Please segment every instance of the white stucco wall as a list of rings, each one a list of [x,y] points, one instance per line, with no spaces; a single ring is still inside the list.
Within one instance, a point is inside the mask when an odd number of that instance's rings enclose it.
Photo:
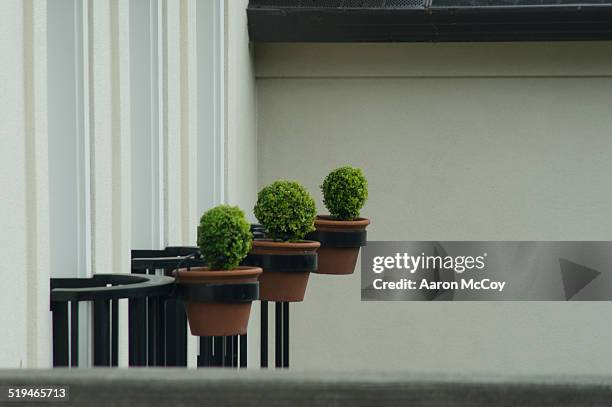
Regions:
[[[249,43],[247,28],[246,8],[248,4],[248,0],[226,0],[226,64],[226,75],[225,79],[226,93],[226,176],[227,202],[234,205],[238,205],[246,211],[252,220],[251,210],[255,202],[257,189],[256,181],[257,165],[257,151],[255,122],[256,118],[255,97],[255,83],[252,50]]]
[[[0,299],[0,307],[6,332],[0,343],[0,367],[48,367],[51,362],[51,314],[49,310],[49,277],[89,277],[91,273],[130,272],[130,249],[195,244],[196,226],[201,211],[223,199],[223,133],[218,129],[224,116],[216,110],[209,120],[199,120],[198,109],[224,99],[219,72],[223,66],[223,0],[139,1],[9,0],[0,2],[1,87],[0,116],[1,161],[0,182],[0,225],[3,229],[0,251],[5,262],[0,268],[5,294]],[[87,366],[90,341],[87,320],[90,309],[80,306],[80,364]],[[119,366],[127,366],[127,335],[120,335]],[[120,331],[127,331],[127,301],[120,301]],[[195,365],[198,341],[190,337],[188,363]],[[199,161],[213,162],[202,175],[198,170]],[[201,88],[197,78],[204,78]]]
[[[320,213],[324,210],[318,186],[327,171],[346,163],[362,167],[370,181],[370,198],[362,213],[373,220],[368,234],[371,240],[609,240],[612,236],[612,197],[608,175],[612,172],[612,43],[514,44],[269,44],[256,47],[258,159],[258,178],[260,187],[278,178],[298,179],[315,195]],[[424,370],[565,373],[612,373],[612,330],[606,316],[612,312],[611,303],[423,303],[361,303],[359,270],[350,277],[312,275],[305,302],[291,306],[291,365],[295,368],[383,368]]]
[[[0,92],[0,205],[0,224],[2,231],[0,242],[0,251],[3,261],[0,271],[3,293],[0,297],[0,310],[2,314],[3,334],[0,343],[0,367],[32,367],[43,366],[49,362],[50,330],[48,280],[49,276],[49,231],[47,155],[46,46],[46,11],[45,2],[41,0],[8,0],[0,3]]]

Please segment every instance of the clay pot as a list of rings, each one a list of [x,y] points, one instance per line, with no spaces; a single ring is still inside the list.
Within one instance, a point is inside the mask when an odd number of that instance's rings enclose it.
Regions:
[[[352,274],[355,268],[361,246],[365,244],[365,229],[370,224],[370,220],[365,218],[360,218],[350,221],[342,221],[336,220],[328,216],[319,215],[315,221],[315,226],[316,230],[309,238],[317,239],[317,236],[321,236],[326,233],[333,238],[334,243],[327,243],[322,239],[321,247],[318,251],[318,268],[316,273],[321,274],[344,275]],[[356,243],[360,236],[364,236],[362,243]]]
[[[251,307],[251,302],[205,302],[184,300],[184,304],[190,328],[192,334],[198,336],[227,336],[245,334],[247,330]],[[262,268],[241,266],[236,269],[230,270],[210,270],[206,267],[199,267],[175,270],[174,274],[179,284],[211,284],[220,285],[225,284],[229,285],[256,282],[262,272]]]
[[[316,252],[320,246],[320,242],[310,241],[289,242],[275,241],[268,239],[255,239],[247,260],[253,261],[255,257],[257,265],[262,265],[264,270],[259,279],[260,287],[260,299],[268,301],[291,302],[303,301],[310,273],[316,269]],[[265,264],[274,264],[274,267],[266,267]]]

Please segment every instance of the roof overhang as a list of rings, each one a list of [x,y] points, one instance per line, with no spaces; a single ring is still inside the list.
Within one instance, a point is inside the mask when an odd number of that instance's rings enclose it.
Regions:
[[[571,2],[563,0],[456,0],[276,0],[251,0],[247,9],[249,34],[252,42],[446,42],[469,41],[537,41],[578,40],[612,40],[612,1]]]

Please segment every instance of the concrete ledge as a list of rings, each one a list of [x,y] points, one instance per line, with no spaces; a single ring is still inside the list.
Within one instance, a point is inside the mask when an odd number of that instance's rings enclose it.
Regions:
[[[0,371],[0,385],[70,385],[70,402],[42,403],[46,405],[73,406],[128,406],[133,407],[216,406],[265,407],[288,406],[380,406],[441,407],[445,406],[478,407],[609,407],[612,399],[612,376],[599,377],[487,376],[459,376],[407,373],[341,372],[328,373],[285,371],[231,371],[227,369],[100,369],[10,370]],[[40,402],[19,402],[19,406],[32,405],[41,406]]]

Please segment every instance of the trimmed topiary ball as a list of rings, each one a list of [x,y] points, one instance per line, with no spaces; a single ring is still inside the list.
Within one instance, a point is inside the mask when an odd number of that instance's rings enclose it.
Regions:
[[[259,192],[257,202],[254,208],[254,213],[259,222],[265,227],[271,238],[287,241],[295,241],[303,239],[306,234],[314,230],[314,221],[316,217],[316,208],[314,200],[307,190],[297,182],[283,180],[279,180],[265,187]]]
[[[250,231],[250,225],[247,221],[243,212],[239,207],[224,205],[220,205],[209,210],[203,214],[200,220],[197,243],[206,262],[209,268],[213,270],[230,270],[235,269],[246,256],[250,250],[252,245],[252,235]]]
[[[358,217],[361,209],[367,200],[368,194],[368,186],[367,181],[361,169],[349,166],[344,166],[331,171],[324,180],[321,189],[324,197],[323,201],[332,216],[339,220],[353,220]]]

